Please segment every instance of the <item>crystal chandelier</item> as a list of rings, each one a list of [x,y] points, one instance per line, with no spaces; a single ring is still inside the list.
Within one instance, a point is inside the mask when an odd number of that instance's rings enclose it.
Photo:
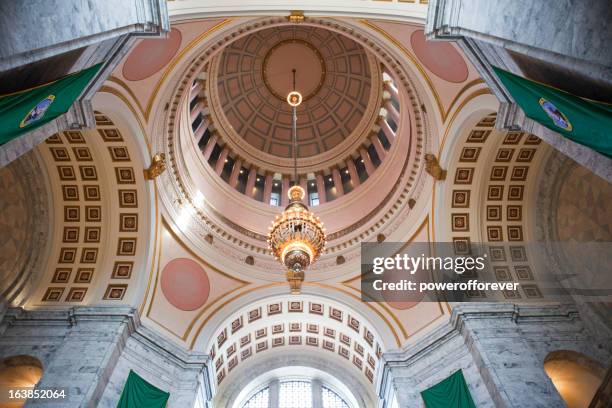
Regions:
[[[286,276],[289,283],[292,294],[299,294],[306,270],[323,252],[326,243],[325,230],[320,219],[313,214],[303,202],[305,195],[304,189],[298,185],[297,166],[297,131],[296,127],[297,119],[296,109],[302,101],[302,95],[295,90],[295,75],[296,71],[294,68],[293,75],[294,90],[287,97],[288,104],[292,107],[293,119],[292,136],[293,134],[294,184],[288,191],[289,203],[283,212],[276,217],[269,229],[267,242],[272,255],[287,268]]]

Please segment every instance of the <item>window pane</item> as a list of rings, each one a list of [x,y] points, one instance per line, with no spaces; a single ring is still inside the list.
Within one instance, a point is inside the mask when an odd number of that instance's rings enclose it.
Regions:
[[[348,404],[337,394],[331,390],[325,387],[322,387],[322,394],[323,408],[349,408]]]
[[[288,381],[280,383],[279,398],[279,408],[312,408],[312,394],[310,382],[302,381]]]
[[[269,404],[269,388],[265,388],[258,392],[249,399],[243,406],[243,408],[268,408]]]

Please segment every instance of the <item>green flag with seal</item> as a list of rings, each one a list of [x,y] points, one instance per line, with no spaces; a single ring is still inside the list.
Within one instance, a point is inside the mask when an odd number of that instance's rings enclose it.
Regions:
[[[566,92],[516,75],[496,67],[492,67],[494,71],[516,102],[522,109],[526,116],[536,121],[542,125],[574,141],[612,158],[612,105],[585,99]]]
[[[0,145],[4,144],[17,137],[29,131],[37,128],[49,122],[68,111],[70,107],[100,69],[103,63],[99,63],[81,71],[73,73],[52,82],[29,89],[6,95],[0,96],[0,141]]]

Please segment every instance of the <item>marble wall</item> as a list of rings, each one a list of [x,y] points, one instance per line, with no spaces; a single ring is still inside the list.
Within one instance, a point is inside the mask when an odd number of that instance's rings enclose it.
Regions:
[[[133,32],[154,33],[168,30],[169,25],[165,0],[140,0],[127,2],[123,0],[88,1],[74,0],[26,0],[17,2],[0,2],[0,71],[4,71],[12,68],[94,44],[110,38]]]
[[[171,393],[168,408],[193,407],[197,392],[203,393],[205,401],[211,399],[207,368],[208,356],[185,351],[159,335],[140,325],[134,310],[126,307],[82,307],[60,311],[26,311],[16,308],[8,309],[0,326],[0,360],[14,355],[29,355],[39,359],[43,366],[43,375],[36,388],[43,389],[66,389],[66,398],[59,400],[29,400],[25,407],[36,406],[60,408],[85,407],[116,407],[130,368],[154,385]]]
[[[200,384],[208,383],[208,374],[206,367],[208,356],[198,353],[188,353],[157,334],[148,329],[141,327],[139,331],[130,336],[120,357],[111,374],[101,399],[97,406],[107,408],[116,408],[126,379],[130,370],[133,370],[144,379],[170,394],[167,407],[193,407],[196,399],[196,393],[200,391]],[[209,392],[202,390],[207,396],[207,401],[211,397]]]
[[[608,0],[593,0],[586,2],[573,2],[537,0],[444,0],[431,0],[428,14],[427,31],[455,37],[464,35],[479,39],[537,59],[553,62],[577,72],[585,71],[588,77],[595,77],[607,83],[612,83],[612,57],[608,51],[609,40],[612,36],[612,28],[608,23],[612,18],[612,10]]]
[[[449,323],[432,332],[414,344],[399,351],[385,353],[384,377],[381,386],[381,395],[388,394],[389,387],[394,387],[400,407],[424,406],[419,392],[436,384],[458,369],[462,369],[471,394],[477,407],[520,407],[563,408],[565,404],[542,367],[548,353],[557,350],[570,350],[585,354],[607,367],[612,354],[609,344],[600,342],[587,331],[574,306],[518,306],[510,304],[455,304]]]
[[[428,40],[455,40],[500,102],[496,125],[498,129],[518,129],[536,135],[561,152],[608,181],[612,183],[612,159],[573,141],[525,116],[493,71],[491,67],[496,66],[518,75],[536,80],[593,99],[600,99],[612,89],[612,56],[608,51],[607,43],[612,36],[612,26],[608,23],[612,17],[612,10],[608,0],[597,0],[586,2],[553,2],[542,0],[531,1],[502,0],[493,2],[488,0],[430,0],[425,30]]]

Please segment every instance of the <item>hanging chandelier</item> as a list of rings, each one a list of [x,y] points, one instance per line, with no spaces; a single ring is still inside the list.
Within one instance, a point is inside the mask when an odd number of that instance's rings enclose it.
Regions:
[[[272,255],[287,268],[286,277],[289,283],[292,294],[299,294],[305,275],[305,271],[322,253],[326,244],[325,229],[319,218],[312,213],[304,203],[305,191],[299,184],[297,172],[297,116],[296,109],[302,102],[302,95],[295,90],[295,78],[296,70],[293,69],[293,90],[287,97],[288,104],[292,107],[293,119],[292,125],[294,168],[293,180],[294,184],[288,191],[289,203],[283,212],[276,216],[269,229],[267,242]]]

